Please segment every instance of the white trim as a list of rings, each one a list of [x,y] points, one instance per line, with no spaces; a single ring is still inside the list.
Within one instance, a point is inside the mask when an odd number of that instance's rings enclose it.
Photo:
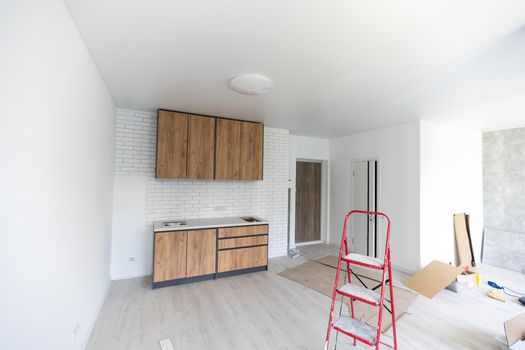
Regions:
[[[87,326],[87,331],[84,339],[82,339],[81,344],[81,349],[86,349],[87,346],[90,338],[95,327],[97,321],[101,313],[104,304],[106,300],[110,290],[112,281],[108,275],[108,282],[102,297],[98,302],[95,313],[91,320]]]

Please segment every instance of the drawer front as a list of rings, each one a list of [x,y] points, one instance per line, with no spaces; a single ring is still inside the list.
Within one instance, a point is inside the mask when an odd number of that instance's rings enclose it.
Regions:
[[[259,245],[263,245],[268,244],[268,236],[266,235],[264,236],[256,236],[250,237],[234,238],[222,239],[218,241],[218,248],[221,249],[236,248],[243,247],[247,247]]]
[[[218,272],[224,272],[263,266],[267,265],[268,246],[262,246],[260,247],[244,248],[220,251],[218,253]]]
[[[219,228],[219,238],[233,237],[248,236],[264,234],[268,234],[268,225],[259,225],[255,226],[245,226],[237,227]]]

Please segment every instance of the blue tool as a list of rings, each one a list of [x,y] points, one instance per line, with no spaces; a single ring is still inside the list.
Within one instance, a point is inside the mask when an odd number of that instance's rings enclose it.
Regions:
[[[490,281],[488,281],[487,284],[491,287],[497,289],[503,290],[505,288],[501,286],[500,286],[494,282]]]

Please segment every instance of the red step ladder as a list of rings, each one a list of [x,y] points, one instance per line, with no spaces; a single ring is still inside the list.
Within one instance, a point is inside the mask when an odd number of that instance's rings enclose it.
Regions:
[[[354,345],[359,341],[379,349],[380,343],[388,347],[397,350],[397,340],[394,297],[392,281],[393,281],[390,244],[390,220],[388,216],[382,212],[378,212],[358,210],[352,210],[345,217],[344,225],[340,248],[338,263],[331,304],[329,320],[325,346],[325,350],[328,350],[331,332],[334,330],[338,333],[340,332],[354,339]],[[347,224],[350,217],[355,214],[362,214],[367,215],[367,220],[370,215],[386,218],[387,224],[386,243],[384,261],[373,257],[348,252]],[[380,292],[353,284],[351,284],[351,269],[350,265],[354,265],[382,271],[381,289]],[[383,307],[385,300],[385,288],[387,282],[389,286],[391,308],[385,305],[385,308],[390,311],[392,318],[393,340],[393,345],[387,344],[381,341],[381,332]],[[354,301],[366,303],[378,307],[378,326],[374,327],[360,320],[354,318]],[[342,306],[343,300],[341,300],[341,306],[339,318],[333,323],[336,298],[339,295],[350,299],[351,312],[351,316],[341,315]],[[342,287],[338,288],[341,269],[341,263],[345,262],[347,266],[347,282]],[[346,253],[343,255],[343,248]],[[388,279],[385,278],[388,272]]]

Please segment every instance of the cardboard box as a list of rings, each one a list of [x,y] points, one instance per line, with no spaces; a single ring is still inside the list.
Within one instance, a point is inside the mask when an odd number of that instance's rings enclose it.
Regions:
[[[464,271],[464,267],[458,267],[434,260],[415,275],[407,280],[405,284],[407,287],[429,298],[432,298],[449,285]]]
[[[514,350],[525,350],[525,313],[523,313],[505,322],[504,325],[505,333],[509,349]]]

